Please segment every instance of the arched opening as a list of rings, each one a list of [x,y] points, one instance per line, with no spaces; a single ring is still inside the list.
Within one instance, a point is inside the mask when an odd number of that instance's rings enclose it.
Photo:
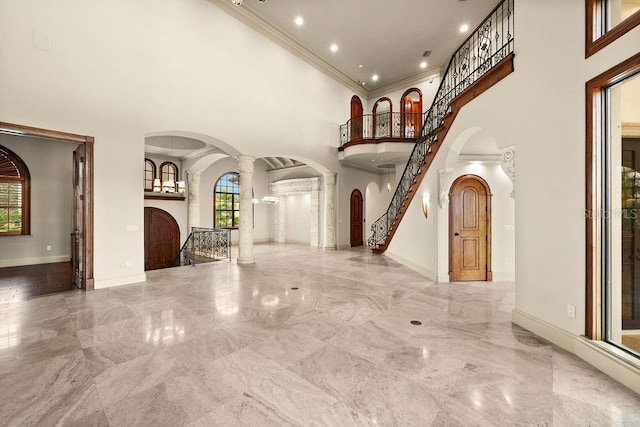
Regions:
[[[392,106],[392,102],[388,97],[384,97],[377,100],[372,110],[373,116],[373,128],[374,138],[391,137],[391,124]]]
[[[350,247],[363,246],[363,199],[362,194],[359,189],[354,189],[351,194],[350,201]]]
[[[358,140],[362,139],[363,131],[363,108],[361,100],[358,96],[354,95],[351,99],[350,110],[351,111],[350,118],[350,136],[349,141]]]
[[[402,137],[409,138],[415,138],[419,136],[422,124],[422,92],[417,88],[410,88],[401,96],[401,127]]]
[[[491,191],[486,181],[477,175],[468,174],[458,177],[452,185],[449,194],[449,281],[492,281],[491,254]]]

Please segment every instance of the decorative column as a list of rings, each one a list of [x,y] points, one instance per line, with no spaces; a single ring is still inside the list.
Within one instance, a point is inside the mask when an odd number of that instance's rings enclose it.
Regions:
[[[504,172],[509,178],[512,184],[512,191],[510,194],[510,198],[515,198],[515,147],[513,146],[508,148],[503,152],[501,160],[501,166]]]
[[[285,243],[285,233],[286,227],[285,223],[286,219],[286,196],[282,195],[278,195],[279,200],[277,204],[274,205],[274,241],[277,243]]]
[[[254,263],[253,248],[252,199],[253,172],[254,170],[254,158],[249,156],[239,156],[240,201],[239,245],[239,249],[238,264],[249,264]]]
[[[325,220],[324,235],[324,249],[336,249],[336,229],[335,206],[335,194],[336,174],[332,172],[323,172],[324,180],[324,197],[325,215],[324,222]]]
[[[187,170],[188,186],[188,227],[187,236],[193,227],[200,227],[200,207],[199,203],[200,195],[200,179],[201,171],[195,170]]]
[[[310,195],[311,196],[310,203],[310,208],[311,212],[310,221],[310,246],[318,248],[320,245],[319,222],[319,182],[312,188]],[[318,178],[315,179],[319,181]]]

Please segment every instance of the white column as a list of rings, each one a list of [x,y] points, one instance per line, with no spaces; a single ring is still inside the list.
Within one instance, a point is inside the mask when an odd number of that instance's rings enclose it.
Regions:
[[[324,224],[325,222],[324,231],[324,249],[336,249],[336,234],[335,201],[335,194],[336,174],[332,172],[323,172],[324,180],[324,203],[325,211]]]
[[[188,186],[188,228],[187,235],[191,232],[192,227],[200,227],[200,206],[199,202],[200,196],[200,177],[201,171],[193,170],[187,170]]]
[[[240,204],[239,245],[239,249],[238,264],[249,264],[254,263],[253,250],[252,196],[253,175],[254,167],[254,158],[249,156],[239,156],[240,194]]]
[[[280,194],[279,198],[279,202],[274,206],[274,241],[277,243],[285,243],[285,232],[286,210],[286,196]]]
[[[310,246],[318,248],[320,243],[319,224],[319,188],[310,191],[311,198],[310,203],[311,216],[310,217]]]

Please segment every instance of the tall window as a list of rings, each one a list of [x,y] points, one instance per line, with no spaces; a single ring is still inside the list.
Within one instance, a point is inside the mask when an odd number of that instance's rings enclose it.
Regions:
[[[29,210],[30,192],[30,177],[28,169],[26,165],[15,153],[4,147],[0,146],[0,235],[28,235],[30,232],[30,214]]]
[[[588,338],[604,341],[640,358],[640,105],[637,101],[640,97],[640,54],[638,54],[587,82],[587,164],[593,167],[587,169],[587,259],[587,306],[585,331]]]
[[[144,191],[153,191],[153,186],[154,180],[156,176],[156,167],[155,163],[151,160],[145,158],[144,177]]]
[[[235,172],[229,172],[222,175],[216,182],[214,192],[214,227],[231,228],[235,228],[239,226],[240,190],[239,183],[239,174]]]
[[[163,162],[160,167],[161,181],[163,182],[168,181],[172,181],[175,183],[178,179],[178,167],[172,162]]]

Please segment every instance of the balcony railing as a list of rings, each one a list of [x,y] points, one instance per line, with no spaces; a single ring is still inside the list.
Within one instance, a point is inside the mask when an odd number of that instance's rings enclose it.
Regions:
[[[384,112],[376,114],[370,114],[352,118],[347,123],[340,126],[340,145],[342,147],[351,142],[386,139],[392,138],[405,139],[415,139],[420,135],[421,127],[425,117],[422,113],[402,113]]]

